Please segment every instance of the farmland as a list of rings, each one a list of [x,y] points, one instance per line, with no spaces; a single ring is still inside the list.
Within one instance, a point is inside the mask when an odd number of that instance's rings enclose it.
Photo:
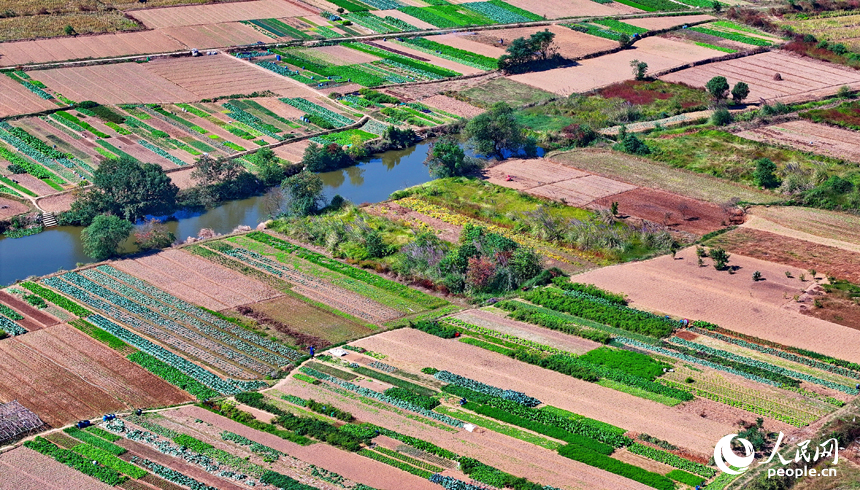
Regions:
[[[0,261],[6,281],[0,293],[0,488],[40,488],[374,490],[552,490],[840,488],[856,474],[860,268],[857,88],[850,15],[820,14],[827,2],[787,6],[714,5],[706,0],[453,0],[46,1],[26,0],[0,13],[0,168]],[[845,447],[840,477],[815,487],[810,479],[764,480],[767,453],[811,439],[810,448],[833,436]],[[754,445],[757,464],[738,478],[722,471],[714,445],[729,433]],[[779,22],[816,35],[815,40],[778,29]]]

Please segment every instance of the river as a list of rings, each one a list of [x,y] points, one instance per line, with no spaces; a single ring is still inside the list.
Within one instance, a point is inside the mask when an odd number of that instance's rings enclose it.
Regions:
[[[323,178],[325,195],[328,200],[337,194],[356,204],[383,202],[392,192],[432,180],[427,169],[423,164],[430,142],[423,142],[406,150],[390,151],[376,155],[354,167],[318,174]],[[72,270],[80,263],[93,262],[83,252],[80,236],[82,227],[56,227],[35,235],[16,239],[0,238],[0,285],[7,285],[30,276],[41,276],[61,269]],[[270,217],[272,205],[265,195],[228,202],[210,210],[201,213],[177,212],[167,225],[180,241],[197,235],[200,229],[209,228],[220,234],[227,233],[242,225],[253,227]],[[126,251],[133,251],[131,242],[125,245]]]

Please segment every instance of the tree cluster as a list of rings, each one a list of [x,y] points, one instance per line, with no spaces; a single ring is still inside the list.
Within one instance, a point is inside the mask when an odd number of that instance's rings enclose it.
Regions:
[[[533,34],[527,39],[523,37],[514,39],[507,49],[505,54],[499,58],[499,67],[503,70],[509,72],[523,72],[544,64],[558,57],[558,48],[554,41],[555,33],[546,29]]]
[[[502,159],[508,156],[523,153],[528,157],[533,157],[537,155],[537,142],[535,138],[527,135],[524,127],[516,120],[513,109],[504,102],[497,102],[490,110],[475,117],[468,122],[465,128],[465,133],[479,154],[496,157]]]

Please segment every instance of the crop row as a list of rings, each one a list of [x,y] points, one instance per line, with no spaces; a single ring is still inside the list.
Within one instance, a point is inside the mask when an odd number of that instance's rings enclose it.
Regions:
[[[99,463],[120,473],[127,475],[132,478],[137,479],[145,477],[148,473],[144,470],[127,462],[104,450],[85,443],[76,445],[71,450],[91,460]]]
[[[308,114],[312,114],[321,117],[336,127],[343,127],[354,123],[354,121],[342,115],[302,98],[281,98],[280,101],[296,108]]]
[[[218,396],[218,392],[208,387],[174,367],[144,352],[139,351],[128,356],[129,360],[139,365],[148,371],[201,400],[206,400]]]
[[[274,461],[278,460],[282,452],[246,438],[243,436],[227,431],[223,431],[220,435],[221,438],[226,441],[230,441],[240,445],[248,447],[252,452],[263,457],[266,461]]]
[[[693,27],[689,30],[697,32],[746,44],[757,46],[772,46],[771,42],[763,39],[738,33],[720,31],[703,27]]]
[[[448,59],[464,65],[473,67],[484,70],[494,70],[498,68],[498,60],[493,58],[456,48],[420,37],[405,39],[402,41],[409,46],[437,56],[441,58]]]
[[[427,309],[437,308],[446,305],[447,301],[411,288],[407,286],[355,267],[348,265],[326,256],[295,245],[262,232],[252,232],[245,236],[283,251],[290,253],[295,252],[298,257],[312,263],[395,294]]]
[[[230,103],[226,103],[222,105],[229,110],[228,116],[247,125],[253,129],[273,138],[279,141],[285,139],[279,133],[281,129],[275,126],[265,123],[255,116]]]
[[[802,364],[825,371],[856,379],[860,379],[860,373],[851,369],[825,362],[791,353],[781,349],[767,346],[737,338],[728,336],[715,331],[706,330],[690,326],[689,330],[695,333],[712,337],[722,341],[767,354],[773,355],[784,359]]]
[[[671,342],[703,352],[735,361],[760,369],[792,378],[801,380],[816,384],[852,395],[857,395],[858,389],[816,377],[743,356],[713,348],[679,338],[671,338]]]
[[[68,179],[73,179],[73,175],[64,169],[61,169],[55,161],[47,157],[39,151],[36,150],[16,136],[0,126],[0,138],[17,149],[23,154]],[[65,182],[61,179],[54,177],[60,184]]]
[[[558,348],[542,344],[510,334],[503,333],[489,328],[471,324],[459,319],[451,317],[447,317],[440,320],[440,322],[465,331],[475,333],[482,336],[492,337],[506,343],[515,344],[532,350],[536,350],[553,354],[569,354],[569,352]]]
[[[118,456],[123,454],[128,451],[126,449],[101,438],[88,432],[86,432],[76,427],[64,428],[63,432],[83,442],[107,452],[113,455]]]
[[[677,468],[695,473],[706,478],[711,478],[716,474],[716,470],[712,468],[686,459],[666,451],[655,449],[638,443],[634,443],[626,448],[633,453]]]
[[[50,158],[57,159],[68,158],[69,156],[49,146],[37,138],[31,135],[23,129],[18,127],[13,127],[5,122],[0,122],[0,127],[6,130],[17,137],[35,150]]]
[[[70,450],[61,448],[53,444],[39,435],[33,440],[25,441],[24,446],[28,448],[50,457],[57,461],[96,479],[110,486],[120,485],[127,479],[115,470],[103,466],[95,465],[89,460]]]
[[[559,454],[563,456],[610,472],[633,480],[660,490],[674,490],[675,486],[674,482],[662,475],[648,471],[644,469],[595,452],[577,445],[567,445],[558,450]]]
[[[415,467],[405,462],[394,459],[375,451],[367,449],[363,449],[358,452],[358,454],[391,466],[425,479],[429,479],[433,473],[429,471]]]
[[[137,326],[163,340],[178,340],[183,343],[186,341],[174,338],[174,336],[193,342],[205,350],[186,344],[190,349],[185,351],[216,366],[233,375],[240,376],[244,375],[244,371],[222,359],[228,359],[262,374],[270,372],[268,368],[258,361],[231,349],[185,326],[164,318],[149,308],[107,289],[77,273],[72,272],[61,275],[62,279],[77,286],[83,290],[101,297],[114,307],[110,309],[114,314],[118,313],[117,318],[129,319]],[[146,320],[145,322],[135,321],[134,318],[117,311],[115,307],[119,307],[138,317]],[[216,353],[218,357],[213,356],[210,351]],[[146,302],[152,304],[152,300]]]
[[[364,12],[354,12],[349,15],[348,19],[354,23],[372,30],[379,33],[387,33],[398,32],[402,29],[392,26],[381,18],[375,15]]]
[[[146,148],[164,158],[179,166],[187,166],[188,164],[159,147],[145,140],[142,139],[137,142],[141,145]]]
[[[562,313],[540,307],[536,307],[520,301],[512,300],[506,300],[493,305],[500,309],[511,312],[510,317],[516,320],[531,323],[605,344],[611,340],[610,332],[588,328],[581,328],[581,325],[571,319],[561,317]]]
[[[28,281],[20,284],[21,286],[46,300],[71,313],[79,317],[86,317],[92,315],[93,313],[74,302],[38,284]]]
[[[592,21],[592,23],[608,27],[614,31],[630,35],[638,34],[640,35],[648,32],[648,29],[639,27],[610,18],[600,19]]]
[[[179,310],[213,324],[219,328],[235,336],[266,348],[293,360],[299,360],[303,355],[295,350],[256,334],[213,315],[192,304],[188,303],[153,286],[138,278],[107,265],[97,267],[99,271],[119,279],[141,291]]]
[[[131,461],[147,468],[157,475],[171,482],[188,487],[192,490],[218,490],[217,488],[206,485],[184,474],[144,458],[133,456]]]
[[[437,413],[417,406],[399,399],[393,398],[373,390],[368,389],[333,377],[308,367],[303,367],[299,369],[304,373],[321,380],[325,381],[354,392],[360,395],[378,400],[395,406],[402,409],[414,412],[437,421],[459,428],[464,426],[463,422],[448,416]]]
[[[0,329],[6,332],[10,336],[14,336],[21,335],[27,333],[26,329],[15,323],[4,316],[0,316]]]
[[[56,178],[52,173],[42,166],[25,159],[14,153],[2,146],[0,146],[0,157],[7,161],[11,164],[15,164],[23,168],[29,174],[39,179],[49,179]]]
[[[178,322],[192,325],[200,332],[254,358],[275,367],[279,367],[289,363],[289,360],[277,355],[273,354],[225,333],[224,331],[202,322],[195,317],[184,314],[170,305],[165,304],[123,284],[108,275],[97,273],[91,269],[81,273],[88,278],[98,282],[124,295],[133,301],[156,309],[163,315],[169,317]]]
[[[464,7],[476,12],[498,23],[505,24],[528,22],[533,20],[500,6],[484,1],[470,2],[459,4]]]
[[[99,138],[109,138],[111,136],[98,130],[88,123],[65,111],[59,111],[51,116],[57,116],[57,120],[71,127],[80,131],[89,131]]]
[[[534,407],[539,405],[543,402],[535,398],[528,396],[524,393],[515,391],[502,389],[489,385],[446,371],[440,371],[434,374],[435,378],[446,383],[457,385],[480,393],[505,399],[527,407]]]
[[[20,320],[24,319],[24,316],[18,313],[9,307],[3,304],[0,304],[0,314],[6,317],[11,320]]]

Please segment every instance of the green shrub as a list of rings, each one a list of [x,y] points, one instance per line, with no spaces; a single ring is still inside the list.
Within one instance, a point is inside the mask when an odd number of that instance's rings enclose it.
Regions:
[[[663,476],[595,452],[583,447],[574,445],[568,445],[558,449],[558,453],[563,456],[610,472],[641,483],[659,490],[675,490],[675,484],[669,479]]]
[[[606,347],[602,347],[591,351],[579,357],[580,360],[620,370],[633,375],[652,380],[663,374],[663,369],[670,366],[667,364],[661,363],[646,354],[625,350]]]

